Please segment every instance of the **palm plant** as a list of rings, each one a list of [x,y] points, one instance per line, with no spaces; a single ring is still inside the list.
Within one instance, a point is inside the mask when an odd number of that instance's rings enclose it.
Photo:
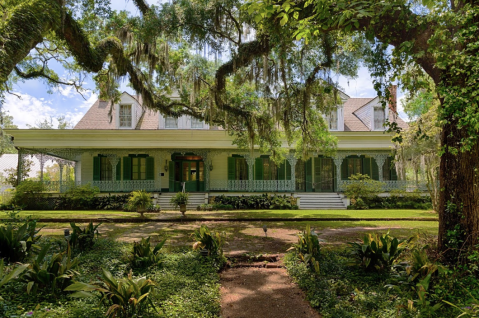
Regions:
[[[174,208],[180,207],[180,211],[184,217],[186,210],[186,205],[188,204],[189,198],[189,193],[183,192],[177,192],[176,195],[171,198],[170,202]]]
[[[140,213],[141,217],[144,217],[144,214],[149,206],[151,206],[153,202],[149,193],[143,190],[137,190],[139,191],[134,191],[132,192],[128,201],[129,206],[134,209],[139,213]]]
[[[156,284],[152,281],[143,277],[133,279],[131,270],[127,278],[115,279],[109,271],[102,269],[103,273],[100,285],[89,284],[81,282],[77,282],[67,287],[64,291],[74,291],[75,293],[70,296],[75,297],[89,297],[96,296],[92,292],[99,292],[99,301],[109,307],[106,314],[107,317],[136,317],[146,311],[151,307],[156,308],[151,300],[151,293],[154,291]]]

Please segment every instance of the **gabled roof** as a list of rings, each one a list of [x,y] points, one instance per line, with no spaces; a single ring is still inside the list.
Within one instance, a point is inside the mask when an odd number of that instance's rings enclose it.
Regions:
[[[73,129],[116,129],[116,116],[111,116],[111,121],[109,115],[111,102],[97,100]],[[364,124],[355,113],[357,111],[375,99],[376,97],[371,98],[351,98],[347,99],[343,106],[344,116],[344,131],[370,131],[369,127]],[[135,129],[140,130],[150,130],[159,129],[159,125],[160,115],[158,111],[146,110],[139,119]],[[407,123],[402,120],[398,115],[390,111],[389,114],[389,122],[397,121],[399,127],[404,128],[408,127]],[[138,96],[127,94],[131,96],[141,104],[141,96]],[[343,97],[348,97],[345,93]]]

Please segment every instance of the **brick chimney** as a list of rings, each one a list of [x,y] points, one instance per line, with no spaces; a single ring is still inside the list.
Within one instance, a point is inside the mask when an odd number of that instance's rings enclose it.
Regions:
[[[389,87],[390,95],[389,106],[390,110],[392,110],[394,114],[397,114],[397,85],[392,85]]]

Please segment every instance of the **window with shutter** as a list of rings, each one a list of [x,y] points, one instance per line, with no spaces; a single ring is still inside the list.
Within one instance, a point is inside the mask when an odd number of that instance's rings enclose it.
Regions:
[[[103,181],[112,181],[112,167],[110,161],[107,157],[101,156],[100,159],[100,180]]]

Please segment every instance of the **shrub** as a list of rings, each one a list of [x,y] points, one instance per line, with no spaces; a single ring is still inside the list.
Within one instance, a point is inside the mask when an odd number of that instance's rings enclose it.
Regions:
[[[40,182],[33,181],[29,180],[25,180],[20,183],[16,188],[11,201],[11,204],[21,207],[23,209],[43,209],[46,203],[45,200],[46,196],[44,193],[45,189],[44,185]]]
[[[208,255],[222,256],[223,252],[222,248],[225,242],[226,234],[223,232],[212,232],[206,225],[201,225],[199,229],[196,229],[193,235],[196,242],[194,243],[193,247],[196,251],[196,249],[204,249],[208,250]]]
[[[74,276],[79,275],[79,273],[75,270],[79,262],[79,258],[71,259],[71,250],[68,246],[67,251],[54,254],[49,258],[45,257],[51,245],[45,245],[31,265],[29,265],[27,270],[21,278],[21,281],[27,283],[27,293],[30,294],[30,292],[36,293],[38,289],[48,289],[55,295],[62,291],[71,281]]]
[[[365,204],[372,209],[422,209],[426,210],[428,209],[432,209],[432,205],[430,196],[420,196],[416,193],[412,195],[406,194],[401,196],[397,194],[397,193],[388,197],[381,197],[377,196],[363,199]]]
[[[156,286],[154,282],[144,277],[136,278],[132,278],[132,272],[130,272],[127,278],[115,279],[109,271],[102,269],[103,272],[100,285],[95,285],[79,282],[74,283],[66,288],[65,291],[74,291],[75,293],[70,296],[75,297],[91,297],[96,295],[90,292],[96,291],[100,293],[98,297],[101,303],[109,306],[106,315],[108,317],[135,317],[148,311],[149,308],[154,306],[151,300],[151,294]]]
[[[389,270],[393,264],[404,250],[406,246],[412,239],[412,238],[400,240],[390,236],[388,231],[388,233],[382,235],[378,234],[365,234],[361,243],[353,242],[349,242],[350,248],[353,255],[355,256],[357,264],[367,270],[377,270],[375,271]]]
[[[72,233],[70,237],[70,243],[73,248],[77,248],[82,251],[92,248],[95,243],[95,233],[98,238],[98,227],[103,223],[100,223],[94,226],[92,220],[86,227],[82,229],[73,222],[70,223],[72,229]]]
[[[320,245],[318,237],[316,233],[312,231],[309,224],[308,224],[303,232],[298,234],[298,243],[293,245],[291,249],[295,250],[301,260],[302,261],[309,266],[314,269],[316,273],[319,273],[319,262],[318,262],[320,255]]]
[[[297,209],[297,198],[291,196],[283,195],[278,195],[260,194],[262,195],[242,196],[227,196],[223,195],[211,198],[210,201],[211,204],[219,206],[230,206],[234,209]]]
[[[347,185],[344,190],[345,195],[351,200],[351,204],[354,206],[359,198],[360,199],[364,200],[378,195],[382,190],[383,183],[372,179],[367,175],[359,174],[352,175],[349,179],[354,182]],[[364,205],[361,206],[364,208]]]
[[[4,259],[10,262],[22,261],[30,252],[35,243],[42,237],[37,235],[41,228],[37,229],[36,224],[36,220],[23,220],[23,224],[18,227],[15,223],[12,222],[0,227],[0,258]]]
[[[64,203],[67,209],[89,209],[93,207],[94,200],[96,196],[100,191],[98,187],[93,187],[90,183],[80,186],[74,186],[67,190],[64,195]]]
[[[130,196],[128,201],[128,205],[133,209],[136,209],[137,212],[141,214],[141,218],[149,206],[151,206],[153,202],[151,197],[149,193],[143,190],[139,190],[137,191],[133,191]]]
[[[134,242],[133,246],[132,257],[131,261],[134,267],[146,267],[154,264],[158,264],[160,261],[160,250],[165,245],[166,239],[159,242],[152,250],[150,242],[150,237],[146,238],[142,238],[140,242]]]
[[[232,205],[228,204],[213,204],[212,207],[212,209],[216,211],[221,210],[232,210],[235,208]]]
[[[198,212],[199,211],[212,211],[213,209],[213,205],[211,204],[202,204],[197,207]]]

